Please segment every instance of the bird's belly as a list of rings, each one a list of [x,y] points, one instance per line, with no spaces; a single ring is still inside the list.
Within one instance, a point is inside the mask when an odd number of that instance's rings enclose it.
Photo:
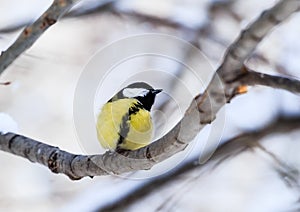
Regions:
[[[128,149],[133,150],[138,149],[147,145],[150,143],[152,137],[153,127],[150,112],[146,110],[140,110],[135,114],[131,115],[129,120],[130,124],[130,126],[129,131],[124,142],[119,146],[123,149]]]
[[[97,133],[98,139],[103,148],[110,149],[116,149],[118,145],[122,149],[134,150],[145,146],[150,143],[152,136],[153,127],[150,113],[149,111],[140,109],[134,114],[128,116],[129,108],[138,100],[126,99],[122,99],[112,102],[110,102],[104,105],[98,117],[97,124]],[[129,130],[125,135],[122,135],[121,130],[121,126],[125,124],[123,119],[126,114],[128,119],[125,120]],[[122,137],[123,136],[122,143],[118,144],[120,141],[120,133]]]
[[[103,106],[97,120],[97,133],[98,139],[103,148],[110,149],[116,149],[119,138],[120,126],[122,122],[122,118],[128,111],[128,109],[132,103],[132,101],[128,101],[124,100],[120,100],[108,103]]]

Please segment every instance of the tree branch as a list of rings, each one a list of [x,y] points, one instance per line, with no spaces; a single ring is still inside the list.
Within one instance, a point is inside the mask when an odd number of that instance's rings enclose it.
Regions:
[[[248,69],[248,71],[243,76],[240,80],[241,84],[246,83],[244,84],[251,85],[261,85],[279,89],[283,89],[289,91],[293,93],[300,93],[300,83],[297,79],[293,79],[280,76],[274,76],[266,74],[256,72]]]
[[[183,175],[188,173],[196,169],[203,171],[199,174],[204,173],[203,168],[207,171],[211,171],[215,168],[222,163],[235,156],[253,147],[257,147],[261,149],[262,147],[259,142],[265,137],[273,134],[282,133],[287,133],[296,130],[300,130],[300,117],[288,118],[280,117],[267,126],[261,129],[251,132],[246,133],[238,136],[225,142],[221,145],[219,147],[211,158],[204,164],[199,164],[199,160],[200,159],[196,158],[186,163],[180,167],[175,170],[157,178],[145,183],[145,184],[121,198],[116,202],[107,205],[96,210],[99,211],[113,211],[124,210],[140,200],[145,197],[156,191],[160,188],[177,180]],[[286,165],[281,163],[276,157],[277,162],[282,167]]]
[[[273,153],[267,150],[264,146],[259,143],[257,143],[256,147],[261,150],[266,154],[275,162],[273,166],[274,166],[274,168],[280,177],[286,184],[289,187],[298,189],[299,192],[300,190],[300,182],[299,178],[300,174],[298,170],[295,168],[289,165],[285,162],[281,160]]]
[[[241,33],[234,43],[228,49],[223,61],[222,65],[218,68],[218,73],[223,80],[227,81],[232,81],[242,73],[240,71],[245,61],[253,52],[262,39],[276,26],[286,19],[292,14],[300,9],[300,0],[281,0],[273,7],[263,12],[259,18],[251,24],[244,30]]]
[[[32,162],[36,162],[46,166],[54,173],[61,173],[65,174],[74,180],[87,176],[91,177],[95,176],[111,174],[117,174],[144,169],[149,169],[157,163],[171,156],[175,152],[181,150],[178,148],[183,148],[189,143],[183,143],[182,141],[190,142],[191,137],[180,137],[180,123],[165,136],[154,143],[144,148],[134,151],[130,151],[126,152],[122,155],[114,152],[107,152],[102,155],[94,155],[88,156],[72,154],[61,150],[59,148],[48,145],[23,136],[12,133],[0,134],[0,150],[8,152],[28,159]],[[294,92],[300,92],[299,87],[300,81],[273,76],[261,77],[265,75],[255,72],[250,72],[241,79],[241,83],[247,83],[250,85],[262,84],[268,86],[285,89]],[[188,110],[185,116],[181,122],[190,121],[193,125],[187,124],[187,128],[196,124],[199,126],[198,118],[194,119],[190,117],[196,114]],[[273,125],[263,130],[266,134],[272,131],[285,130],[285,125],[277,126]],[[293,123],[287,124],[287,121],[279,120],[288,126],[297,126],[299,119],[293,120],[287,119]],[[217,152],[222,152],[226,145],[222,145],[220,149],[213,155],[214,159],[219,153]],[[230,146],[230,153],[233,149],[237,150],[238,148]],[[183,133],[190,131],[185,128]],[[289,88],[297,87],[297,90]],[[257,135],[252,132],[251,136]],[[265,134],[258,133],[260,136]],[[195,110],[195,104],[192,104]],[[278,127],[282,128],[275,130]],[[191,133],[198,133],[196,131]],[[223,152],[221,155],[225,155]],[[259,139],[260,137],[255,138]]]
[[[0,60],[0,74],[20,55],[26,50],[31,47],[40,36],[51,26],[56,23],[58,19],[66,13],[78,0],[54,0],[53,4],[49,8],[44,14],[31,25],[26,27],[22,32],[15,42],[5,51],[1,53]]]
[[[299,8],[300,1],[290,0],[282,0],[273,7],[265,12],[252,24],[242,34],[231,46],[227,52],[223,62],[212,79],[203,95],[196,96],[181,121],[169,132],[163,137],[150,145],[135,151],[127,151],[123,155],[111,152],[107,152],[102,155],[96,155],[88,156],[71,154],[49,145],[44,144],[26,137],[11,133],[0,135],[0,149],[26,158],[33,162],[37,162],[47,166],[55,173],[64,173],[72,179],[79,179],[86,176],[95,176],[108,174],[110,173],[119,174],[136,170],[149,169],[154,165],[181,151],[192,141],[202,128],[214,120],[218,111],[232,98],[238,94],[236,91],[240,85],[239,76],[246,72],[242,65],[244,61],[252,52],[261,39],[265,36],[270,29]],[[17,41],[8,51],[19,45]],[[238,57],[233,56],[237,53],[239,53]],[[259,40],[253,38],[259,36]],[[1,62],[1,67],[5,67]],[[61,3],[66,1],[57,1]]]
[[[97,2],[95,7],[91,9],[81,10],[81,8],[72,8],[58,18],[78,17],[83,16],[81,15],[86,15],[94,13],[97,8],[97,12],[101,12],[109,10],[111,10],[113,5],[114,5],[117,0],[103,0],[105,1],[101,1]],[[28,20],[21,20],[24,22],[19,22],[13,25],[8,26],[4,28],[0,28],[0,34],[3,33],[11,33],[16,31],[26,26],[31,25],[35,22]],[[75,3],[80,0],[73,0],[73,3],[71,4],[75,4]]]
[[[217,112],[238,93],[237,90],[240,85],[239,78],[248,71],[244,68],[244,62],[253,52],[262,39],[269,33],[274,26],[276,26],[295,12],[299,10],[300,6],[300,0],[281,0],[271,8],[263,12],[261,16],[240,33],[240,35],[230,46],[225,54],[223,62],[217,70],[204,94],[195,99],[198,105],[201,121],[203,123],[211,123],[215,118]],[[224,87],[220,86],[219,80],[224,82]]]

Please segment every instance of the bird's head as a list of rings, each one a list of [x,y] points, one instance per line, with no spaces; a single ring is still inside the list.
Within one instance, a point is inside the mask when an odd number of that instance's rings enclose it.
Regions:
[[[136,99],[143,104],[143,107],[149,111],[150,111],[152,106],[154,103],[156,95],[162,91],[162,89],[154,89],[153,87],[146,83],[142,82],[135,82],[137,83],[133,83],[124,88],[115,95],[111,100],[112,101],[117,100],[115,99],[130,98],[134,98]]]

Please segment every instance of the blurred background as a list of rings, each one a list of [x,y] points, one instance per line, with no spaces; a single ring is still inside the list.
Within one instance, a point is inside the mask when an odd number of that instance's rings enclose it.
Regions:
[[[278,2],[274,0],[259,1],[225,0],[138,0],[102,1],[86,0],[79,3],[63,18],[42,35],[34,45],[17,59],[0,77],[0,82],[11,82],[8,86],[0,85],[0,130],[13,131],[73,153],[83,154],[87,152],[78,141],[73,118],[73,101],[77,84],[84,67],[99,50],[117,40],[130,36],[145,33],[161,33],[174,36],[189,42],[201,50],[210,64],[212,70],[217,68],[227,47],[249,23],[259,16],[262,11]],[[296,211],[299,207],[300,190],[298,185],[289,186],[274,168],[274,160],[267,154],[261,151],[246,151],[221,164],[215,169],[206,173],[200,173],[194,170],[163,186],[158,186],[148,195],[139,199],[127,208],[128,211],[257,211]],[[46,168],[5,152],[0,152],[1,173],[0,178],[0,211],[93,211],[115,202],[154,178],[131,179],[112,176],[104,176],[73,181],[69,180],[66,176],[53,174]],[[225,124],[222,129],[222,136],[217,138],[222,142],[242,133],[259,129],[273,122],[279,115],[292,116],[300,115],[300,96],[288,92],[264,87],[249,88],[248,93],[236,98],[226,106]],[[298,78],[299,70],[300,44],[299,40],[300,28],[300,14],[295,14],[265,38],[247,64],[252,69],[261,72]],[[24,26],[33,22],[50,6],[51,1],[24,0],[0,0],[0,51],[6,50],[14,41]],[[300,168],[299,143],[300,130],[285,134],[276,134],[265,137],[261,144],[296,171]],[[191,144],[193,153],[186,157],[199,155],[198,148],[211,132],[209,125]],[[187,80],[184,67],[173,65],[168,70],[180,79]],[[165,89],[172,90],[178,99],[181,95],[180,90],[165,80],[161,83]],[[194,57],[189,49],[184,49],[177,54],[183,60],[190,60]],[[182,113],[177,110],[178,114],[167,124],[174,126]],[[107,96],[112,95],[117,87],[105,90]],[[162,110],[173,114],[172,104]],[[163,107],[166,103],[162,98],[156,107]],[[192,97],[197,87],[201,91],[203,87],[193,86]],[[167,161],[165,168],[163,163],[160,169],[170,169]],[[179,104],[187,104],[183,98]]]

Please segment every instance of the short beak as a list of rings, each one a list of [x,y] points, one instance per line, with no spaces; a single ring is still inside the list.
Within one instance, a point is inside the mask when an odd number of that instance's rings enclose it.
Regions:
[[[162,89],[155,89],[151,91],[153,92],[152,93],[156,95],[157,94],[161,92],[162,91],[164,90]]]

